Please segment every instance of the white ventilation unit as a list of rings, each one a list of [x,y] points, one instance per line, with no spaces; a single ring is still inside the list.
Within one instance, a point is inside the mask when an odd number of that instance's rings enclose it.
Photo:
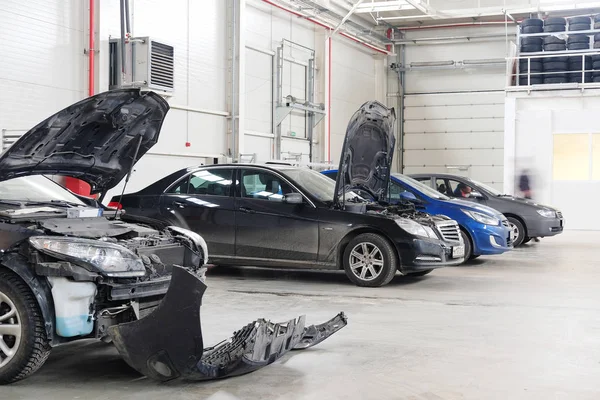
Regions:
[[[120,39],[113,39],[109,40],[110,55],[109,90],[126,87],[137,87],[150,90],[170,93],[174,92],[174,47],[147,37],[130,38],[125,44],[125,71],[123,71],[123,51]]]

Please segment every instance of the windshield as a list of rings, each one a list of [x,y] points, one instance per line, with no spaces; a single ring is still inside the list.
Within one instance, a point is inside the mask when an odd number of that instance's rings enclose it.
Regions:
[[[501,192],[494,188],[480,182],[470,179],[471,182],[489,192],[493,195],[496,196],[501,196],[502,194]]]
[[[334,198],[336,181],[322,174],[308,168],[298,169],[293,169],[279,170],[292,179],[302,187],[306,191],[322,202],[329,203],[333,202]],[[351,191],[346,193],[346,199],[349,200],[355,199],[365,201],[362,197]]]
[[[9,201],[32,202],[50,202],[52,201],[74,203],[74,204],[85,205],[82,201],[58,184],[42,175],[35,175],[16,178],[0,182],[0,200]]]
[[[393,173],[392,176],[404,183],[418,190],[427,196],[435,199],[442,200],[450,200],[450,198],[445,195],[422,183],[414,179],[404,175],[396,173]]]

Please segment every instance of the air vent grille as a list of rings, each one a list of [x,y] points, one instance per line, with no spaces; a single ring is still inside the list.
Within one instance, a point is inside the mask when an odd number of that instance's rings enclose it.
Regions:
[[[151,41],[150,58],[150,87],[159,87],[165,89],[174,89],[174,47],[154,41]]]

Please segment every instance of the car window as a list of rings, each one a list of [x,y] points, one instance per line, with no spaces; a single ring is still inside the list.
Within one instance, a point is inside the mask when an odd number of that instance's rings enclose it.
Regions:
[[[418,196],[417,193],[406,189],[402,186],[394,181],[390,181],[389,192],[389,196],[390,202],[394,202],[399,200],[402,198],[400,197],[403,192],[409,192],[415,195],[416,196]]]
[[[456,180],[450,179],[446,179],[450,192],[447,194],[452,197],[469,197],[469,195],[472,190],[471,186],[465,184]]]
[[[424,184],[431,187],[431,183],[432,179],[431,177],[417,177],[416,180]]]
[[[173,188],[169,189],[169,193],[184,194],[199,195],[230,196],[232,185],[232,169],[208,169],[195,172],[178,183]]]
[[[269,172],[256,170],[242,170],[241,189],[241,193],[242,197],[265,200],[272,201],[282,201],[284,195],[294,192],[290,185],[288,184],[276,175]]]
[[[33,176],[24,176],[0,182],[0,199],[10,201],[37,202],[64,201],[81,205],[86,205],[80,199],[57,183],[46,177],[41,175],[35,175]]]
[[[453,197],[453,190],[445,179],[439,178],[437,178],[436,181],[435,187],[438,192],[443,194],[446,195]]]

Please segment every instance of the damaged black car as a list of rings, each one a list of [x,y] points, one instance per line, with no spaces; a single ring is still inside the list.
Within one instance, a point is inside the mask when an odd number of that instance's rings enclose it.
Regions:
[[[129,89],[102,93],[74,104],[35,126],[0,156],[0,384],[11,383],[26,378],[43,365],[53,347],[76,340],[93,338],[113,343],[130,366],[149,377],[163,381],[179,378],[201,380],[229,377],[253,371],[274,361],[290,350],[307,348],[320,342],[347,324],[343,312],[322,325],[305,326],[304,316],[279,324],[259,319],[238,330],[232,338],[210,348],[204,348],[200,320],[201,299],[206,289],[203,267],[208,257],[208,248],[203,238],[192,231],[173,226],[154,226],[122,212],[108,211],[98,203],[92,206],[53,181],[51,176],[71,176],[84,180],[100,198],[129,174],[133,165],[157,142],[162,124],[169,108],[165,100],[155,93]]]
[[[393,132],[394,111],[377,102],[367,102],[359,109],[349,123],[341,156],[340,169],[336,182],[311,169],[286,165],[230,164],[186,168],[167,176],[139,192],[111,199],[112,205],[142,219],[185,228],[202,235],[210,247],[209,263],[225,265],[344,270],[351,281],[359,286],[376,287],[388,284],[397,272],[412,276],[422,276],[439,267],[461,264],[464,260],[464,246],[457,223],[446,217],[417,212],[410,201],[395,205],[385,204],[395,143]],[[356,192],[366,193],[375,200],[368,202]]]

